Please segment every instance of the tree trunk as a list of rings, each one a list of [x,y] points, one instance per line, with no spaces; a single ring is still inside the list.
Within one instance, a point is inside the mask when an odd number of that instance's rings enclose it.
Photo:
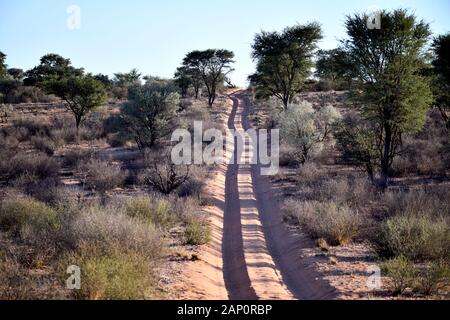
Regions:
[[[199,90],[199,86],[197,85],[195,86],[194,87],[195,95],[195,99],[198,99]]]
[[[390,157],[393,140],[392,142],[392,129],[390,125],[386,124],[384,127],[385,132],[385,136],[383,152],[381,162],[381,178],[380,185],[383,190],[384,190],[388,187],[388,183],[390,166]]]

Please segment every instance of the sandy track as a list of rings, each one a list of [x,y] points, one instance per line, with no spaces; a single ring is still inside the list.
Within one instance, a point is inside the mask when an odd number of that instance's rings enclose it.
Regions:
[[[211,299],[252,300],[260,299],[267,300],[292,299],[330,299],[335,298],[334,290],[324,281],[320,279],[310,261],[302,257],[301,250],[314,246],[307,238],[290,232],[283,223],[278,201],[267,178],[260,175],[260,166],[245,164],[227,164],[231,158],[250,159],[255,151],[247,140],[242,155],[231,145],[226,146],[225,163],[218,168],[213,179],[209,181],[207,187],[212,203],[206,210],[212,227],[212,242],[202,248],[201,261],[190,263],[186,270],[187,278],[186,293],[181,297],[185,299]],[[230,96],[233,102],[227,113],[229,129],[245,130],[251,127],[248,117],[249,102],[244,92],[238,92]]]
[[[272,189],[271,184],[268,177],[260,175],[261,164],[251,165],[251,174],[253,194],[256,199],[256,203],[259,220],[262,225],[264,231],[265,243],[276,266],[276,270],[281,273],[282,280],[294,298],[305,300],[328,299],[335,298],[335,290],[325,281],[320,278],[318,273],[313,270],[310,261],[304,261],[301,254],[302,249],[309,248],[313,246],[310,239],[294,233],[288,230],[284,224],[279,202]],[[242,125],[245,131],[251,127],[248,115],[250,103],[248,97],[244,93],[240,93],[238,97],[242,112]]]
[[[225,282],[230,299],[292,299],[293,297],[282,281],[281,276],[268,250],[261,221],[259,216],[256,196],[254,192],[251,165],[245,164],[230,164],[228,168],[226,186],[226,207],[224,219],[224,241],[223,245],[224,275]],[[229,129],[243,130],[242,120],[244,108],[237,97],[233,95],[233,110],[230,115],[228,125]],[[242,154],[238,154],[237,148],[233,149],[234,159],[241,159],[241,163],[247,163],[253,152],[250,144],[247,140]],[[233,226],[227,229],[227,225]]]

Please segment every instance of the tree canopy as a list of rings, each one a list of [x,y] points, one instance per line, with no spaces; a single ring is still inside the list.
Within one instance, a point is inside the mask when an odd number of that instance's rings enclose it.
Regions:
[[[26,72],[26,76],[24,80],[24,85],[40,85],[45,81],[51,78],[59,78],[71,76],[81,76],[84,72],[82,68],[76,68],[72,66],[70,59],[63,58],[63,57],[57,54],[48,54],[41,57],[39,65],[31,69]]]
[[[183,66],[187,67],[194,75],[199,74],[208,92],[208,103],[211,108],[216,98],[216,93],[219,85],[224,83],[226,76],[233,71],[231,64],[234,63],[234,52],[223,49],[207,49],[209,50],[200,51],[196,50],[191,52],[186,55],[183,61]]]
[[[154,81],[143,86],[137,85],[129,89],[129,102],[125,104],[122,109],[125,120],[131,133],[134,137],[140,149],[153,147],[158,140],[169,132],[167,126],[179,106],[179,97],[176,86],[171,82],[160,82]]]
[[[106,92],[102,83],[94,78],[91,74],[86,75],[71,75],[63,77],[53,77],[47,80],[43,84],[44,88],[50,93],[54,94],[64,100],[69,111],[72,112],[75,118],[77,133],[77,138],[78,136],[79,126],[85,119],[87,115],[97,107],[103,104],[106,100]]]
[[[436,37],[433,43],[434,58],[433,62],[434,70],[433,90],[435,95],[435,104],[440,112],[448,130],[450,130],[450,120],[449,116],[450,108],[450,33]]]
[[[311,73],[313,62],[313,56],[317,47],[317,43],[322,37],[322,33],[320,25],[316,23],[311,23],[306,25],[299,25],[285,28],[281,33],[277,32],[262,32],[256,35],[252,47],[253,51],[252,56],[257,63],[256,72],[249,77],[250,82],[256,89],[256,95],[260,98],[266,98],[274,96],[280,99],[286,109],[296,93],[300,92],[306,80]]]
[[[419,132],[425,124],[426,113],[432,101],[429,80],[420,72],[426,67],[427,59],[426,45],[430,35],[429,25],[422,21],[418,21],[416,17],[405,10],[400,9],[391,12],[385,11],[380,12],[382,29],[368,29],[367,24],[368,16],[364,14],[356,14],[352,16],[348,16],[345,24],[349,38],[343,42],[343,46],[351,60],[354,67],[355,75],[361,86],[353,92],[356,103],[364,117],[371,125],[375,139],[369,140],[376,144],[377,156],[376,167],[380,168],[380,184],[384,189],[387,185],[390,169],[394,158],[401,153],[402,137],[405,133]]]

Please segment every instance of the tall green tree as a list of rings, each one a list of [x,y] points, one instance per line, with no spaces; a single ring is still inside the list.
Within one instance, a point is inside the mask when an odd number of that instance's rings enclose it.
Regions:
[[[370,147],[364,146],[368,150],[376,150],[376,160],[373,165],[379,169],[380,185],[383,189],[387,188],[390,171],[394,158],[401,153],[402,140],[403,134],[419,132],[424,126],[427,112],[432,102],[432,96],[429,81],[421,72],[426,66],[428,56],[426,46],[430,36],[430,29],[428,24],[419,20],[412,14],[405,10],[399,9],[391,12],[385,11],[380,12],[381,22],[381,29],[369,29],[367,25],[368,15],[364,14],[356,14],[352,16],[348,16],[345,24],[348,36],[347,40],[343,42],[346,51],[351,59],[355,69],[357,79],[361,85],[354,93],[355,102],[364,118],[370,125],[373,132],[366,132],[375,138],[366,139],[358,138],[365,143],[371,142],[376,145]]]
[[[286,109],[296,93],[300,92],[313,67],[313,56],[317,48],[318,41],[322,38],[322,34],[320,25],[316,23],[312,23],[305,25],[299,25],[285,28],[281,33],[277,32],[262,32],[256,35],[252,47],[252,57],[257,64],[255,73],[249,77],[251,84],[256,87],[256,94],[258,98],[266,98],[274,96],[280,99]]]
[[[193,51],[187,54],[183,61],[183,65],[185,66],[194,72],[199,74],[208,92],[208,103],[211,108],[214,103],[218,87],[223,84],[227,75],[233,71],[231,64],[234,63],[234,52],[223,49],[210,49],[203,51]]]
[[[450,33],[439,36],[435,38],[433,44],[434,58],[433,62],[434,72],[433,91],[435,95],[435,105],[439,110],[448,130],[450,131],[450,119],[449,115],[450,111]]]
[[[86,118],[89,113],[106,101],[106,92],[103,84],[99,81],[95,79],[92,75],[88,74],[89,75],[73,75],[61,77],[54,77],[46,80],[43,84],[44,87],[49,93],[54,94],[65,101],[67,109],[74,115],[77,134],[77,141],[79,138],[79,129],[80,125]]]
[[[31,69],[26,72],[26,76],[24,80],[24,84],[30,86],[40,85],[47,80],[51,78],[59,78],[73,76],[80,76],[84,73],[82,68],[76,68],[72,66],[70,59],[63,58],[63,57],[57,54],[48,54],[41,57],[39,65]]]

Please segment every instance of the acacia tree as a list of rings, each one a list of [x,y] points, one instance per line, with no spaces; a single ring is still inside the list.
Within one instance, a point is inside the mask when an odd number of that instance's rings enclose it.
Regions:
[[[208,103],[211,108],[216,98],[216,92],[220,84],[223,83],[228,74],[233,71],[230,64],[234,63],[234,53],[224,49],[210,49],[203,51],[193,51],[187,54],[183,61],[183,66],[185,66],[195,74],[200,75],[208,92]],[[197,89],[196,96],[198,93],[198,87]]]
[[[125,104],[122,109],[125,120],[131,133],[134,137],[140,149],[153,147],[158,139],[169,133],[167,126],[174,115],[179,105],[179,96],[177,92],[177,88],[170,82],[153,81],[143,86],[135,86],[129,89],[129,102]]]
[[[299,25],[285,28],[281,33],[275,32],[262,32],[256,35],[252,47],[252,57],[257,64],[256,71],[249,79],[252,85],[256,87],[256,94],[257,98],[266,98],[274,96],[280,99],[286,109],[296,93],[300,91],[311,71],[313,64],[312,59],[318,42],[322,37],[320,25],[316,23],[311,23],[303,26]]]
[[[39,65],[27,71],[24,80],[24,84],[30,86],[40,85],[50,78],[59,78],[71,76],[83,76],[83,68],[76,68],[71,65],[71,61],[57,54],[48,54],[41,57]]]
[[[354,93],[355,102],[364,118],[369,123],[368,127],[372,128],[371,132],[365,131],[374,138],[360,140],[373,145],[366,150],[376,150],[376,161],[371,165],[379,169],[380,185],[383,189],[387,188],[390,169],[395,157],[400,155],[403,135],[420,131],[425,123],[426,113],[432,101],[432,97],[429,82],[420,72],[426,66],[426,52],[425,47],[430,35],[430,30],[428,25],[405,10],[400,9],[390,12],[384,11],[380,12],[382,29],[368,29],[367,24],[368,16],[364,14],[357,14],[348,17],[345,24],[349,39],[343,42],[345,49],[353,64],[360,86]],[[342,148],[353,143],[346,144],[341,141]],[[351,135],[345,136],[351,140]],[[359,144],[355,141],[353,147]]]
[[[186,67],[181,67],[177,68],[177,69],[174,76],[175,80],[175,82],[178,86],[180,89],[182,97],[186,97],[188,93],[189,87],[190,87],[192,83],[192,79],[189,73],[189,69]]]
[[[439,36],[433,41],[433,49],[435,57],[433,62],[434,72],[433,90],[435,95],[435,105],[439,110],[447,128],[450,132],[450,119],[449,115],[450,109],[450,33]]]
[[[91,74],[78,76],[67,76],[60,78],[54,77],[47,80],[42,84],[49,93],[54,94],[64,100],[67,108],[75,117],[77,141],[79,140],[79,128],[81,123],[85,120],[86,116],[96,108],[101,105],[106,101],[106,92],[102,83],[94,78]]]
[[[317,55],[318,57],[316,64],[315,76],[324,81],[330,82],[333,89],[340,82],[344,82],[349,83],[351,80],[354,74],[353,66],[351,62],[350,58],[344,50],[337,48],[338,49],[326,50],[319,50]]]

